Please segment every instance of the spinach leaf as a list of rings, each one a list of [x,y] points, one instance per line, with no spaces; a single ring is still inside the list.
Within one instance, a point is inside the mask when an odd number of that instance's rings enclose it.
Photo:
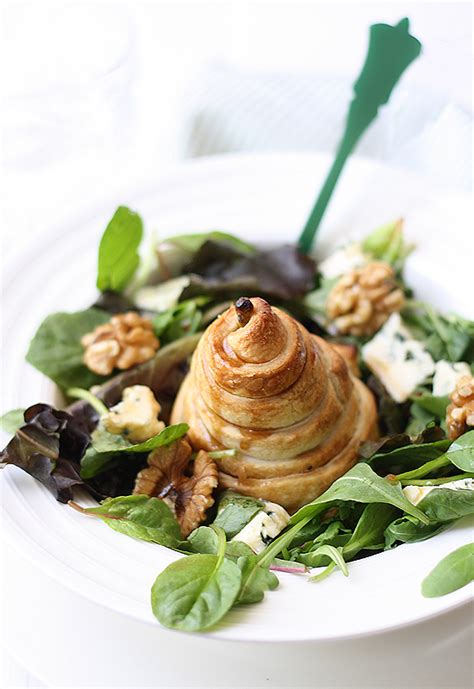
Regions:
[[[97,286],[100,291],[111,290],[115,292],[121,292],[133,276],[139,264],[139,257],[138,250],[143,234],[143,224],[140,216],[126,207],[120,206],[116,210],[103,235],[99,246]]]
[[[448,528],[452,522],[439,523],[434,522],[427,525],[421,523],[416,519],[409,516],[405,516],[396,519],[387,526],[384,533],[385,545],[385,549],[391,549],[397,542],[408,543],[413,543],[429,539]]]
[[[224,531],[228,539],[230,539],[243,529],[242,528],[263,508],[263,502],[231,491],[227,491],[223,493],[219,503],[217,516],[214,521],[214,525],[221,527]]]
[[[420,501],[419,506],[432,522],[448,522],[469,515],[474,514],[474,490],[470,489],[459,489],[455,490],[441,487],[436,487],[431,491]],[[449,481],[449,478],[445,480]]]
[[[24,409],[17,408],[19,409],[14,409],[7,412],[0,417],[0,427],[6,432],[13,435],[24,423]]]
[[[326,529],[320,533],[312,540],[299,547],[291,549],[289,553],[291,560],[295,560],[304,564],[309,567],[318,567],[328,564],[328,560],[327,556],[321,555],[318,551],[321,545],[330,545],[337,548],[345,545],[350,539],[352,534],[351,530],[347,529],[341,521],[334,521],[327,524]]]
[[[226,539],[223,530],[218,530],[219,543],[217,555],[201,554],[192,555],[172,563],[158,576],[153,585],[151,593],[151,600],[154,616],[166,627],[187,631],[201,631],[213,626],[227,613],[234,603],[240,591],[242,576],[240,567],[229,559],[225,558]]]
[[[359,552],[369,547],[376,546],[384,542],[384,533],[386,528],[392,521],[398,512],[398,509],[389,504],[373,503],[366,506],[350,539],[342,549],[343,555],[346,561],[353,559]]]
[[[423,581],[421,588],[423,596],[428,598],[444,596],[467,585],[474,580],[474,544],[470,543],[459,548],[449,554],[439,562]]]
[[[115,452],[110,452],[98,453],[93,447],[89,447],[82,458],[80,466],[80,475],[82,479],[90,479],[114,467],[117,467],[122,460],[122,456],[119,458]]]
[[[466,472],[474,472],[474,430],[471,430],[461,436],[453,441],[446,453],[447,458],[456,466]]]
[[[414,516],[424,523],[428,523],[428,519],[422,511],[410,503],[405,497],[399,484],[392,483],[387,479],[379,477],[367,464],[360,463],[334,482],[328,490],[312,502],[302,507],[291,517],[290,525],[296,524],[314,516],[329,503],[335,502],[340,500],[345,501],[349,500],[364,503],[383,503],[390,504],[405,512]]]
[[[36,404],[24,411],[24,423],[17,431],[6,447],[0,454],[0,461],[7,464],[12,464],[20,468],[41,482],[54,496],[59,502],[66,502],[72,498],[74,486],[84,485],[79,473],[79,462],[90,441],[90,436],[67,412],[59,411],[46,404]]]
[[[84,350],[80,340],[82,336],[92,331],[98,326],[108,321],[110,317],[107,313],[98,309],[93,308],[73,313],[56,313],[48,316],[39,327],[30,344],[26,357],[27,361],[44,374],[50,378],[61,388],[78,387],[89,388],[105,379],[93,373],[83,363]]]
[[[279,583],[278,577],[265,566],[258,565],[257,556],[253,555],[242,556],[238,558],[237,563],[242,573],[242,581],[240,590],[235,604],[250,604],[260,602],[264,597],[265,591],[269,590],[273,590],[278,587]]]
[[[101,519],[112,529],[135,539],[157,543],[174,549],[181,548],[183,544],[179,524],[166,503],[157,498],[144,495],[129,495],[105,499],[100,506],[92,508],[81,508],[73,502],[72,506],[85,514],[95,516]]]
[[[92,447],[97,453],[148,453],[157,448],[169,445],[185,435],[190,427],[185,423],[181,423],[166,427],[153,437],[140,443],[132,444],[125,439],[121,435],[109,433],[100,425],[91,435]]]

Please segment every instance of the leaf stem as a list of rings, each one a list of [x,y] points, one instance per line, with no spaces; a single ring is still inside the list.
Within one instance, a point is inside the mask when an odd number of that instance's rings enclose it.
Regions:
[[[309,577],[308,580],[310,582],[319,582],[323,580],[329,576],[336,566],[336,563],[332,560],[327,567],[320,573],[316,575]]]
[[[435,470],[449,465],[451,463],[446,453],[437,458],[428,462],[421,466],[416,469],[396,475],[397,480],[401,481],[413,478],[416,479],[421,478],[426,475]]]
[[[467,478],[474,478],[474,473],[467,472],[453,476],[447,476],[439,478],[433,479],[422,479],[418,480],[414,479],[411,480],[407,479],[403,479],[399,482],[403,485],[412,485],[427,486],[431,485],[435,486],[450,482]]]
[[[90,406],[94,408],[97,413],[101,416],[109,411],[105,404],[97,397],[88,390],[80,388],[70,388],[65,392],[69,397],[81,399],[87,402]]]

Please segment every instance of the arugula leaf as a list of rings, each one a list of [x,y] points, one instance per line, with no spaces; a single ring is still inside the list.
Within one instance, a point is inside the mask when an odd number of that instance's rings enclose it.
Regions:
[[[143,234],[143,224],[139,215],[126,207],[120,205],[115,212],[104,232],[99,245],[97,287],[102,292],[108,290],[121,293],[133,276],[139,264],[139,257],[138,250]]]
[[[347,565],[341,552],[341,550],[329,545],[324,545],[319,547],[315,553],[315,555],[322,555],[328,557],[332,562],[325,571],[309,578],[309,581],[314,582],[320,581],[330,573],[335,566],[339,567],[343,575],[347,577],[349,573],[348,570]]]
[[[234,603],[240,591],[242,576],[239,566],[225,557],[226,541],[224,531],[218,530],[219,543],[217,555],[205,554],[191,555],[172,563],[158,576],[153,585],[151,593],[151,600],[153,612],[158,621],[167,627],[185,631],[201,631],[213,626],[227,613]]]
[[[184,301],[173,307],[155,316],[152,321],[155,333],[159,337],[162,344],[166,344],[185,336],[193,334],[200,328],[202,321],[202,312],[198,307],[209,300],[207,297],[199,297]]]
[[[263,507],[263,502],[231,491],[227,491],[223,493],[219,503],[217,516],[214,521],[214,525],[221,527],[229,540],[238,533]]]
[[[110,318],[109,314],[98,309],[93,308],[73,313],[66,313],[62,312],[49,315],[40,325],[30,344],[26,357],[27,362],[32,365],[55,382],[61,388],[77,387],[88,388],[104,380],[104,376],[99,376],[90,371],[83,363],[84,350],[81,341],[82,336],[92,331],[98,326],[107,322]]]
[[[408,543],[413,543],[426,540],[449,528],[452,522],[422,524],[415,518],[409,516],[405,516],[396,519],[387,526],[384,533],[385,546],[384,549],[391,549],[397,542]]]
[[[185,435],[190,427],[185,423],[181,423],[166,427],[153,437],[141,443],[132,444],[125,439],[120,435],[110,433],[100,426],[93,432],[91,437],[93,449],[99,453],[119,453],[123,452],[132,453],[146,453],[163,446],[169,445]]]
[[[443,596],[461,588],[468,584],[474,580],[474,544],[470,543],[459,548],[449,554],[439,562],[423,581],[421,587],[423,596],[430,598]]]
[[[471,430],[461,436],[453,441],[446,453],[447,458],[456,466],[466,472],[474,472],[474,430]]]
[[[289,554],[291,560],[295,560],[304,564],[309,567],[318,567],[328,564],[328,558],[318,553],[319,547],[323,545],[330,545],[337,548],[345,545],[351,537],[352,533],[350,529],[347,529],[341,521],[337,520],[327,524],[325,530],[320,533],[311,541],[307,542],[301,546],[291,548]]]
[[[135,539],[157,543],[170,548],[177,549],[183,546],[179,524],[166,503],[157,498],[144,495],[129,495],[105,499],[100,506],[92,508],[83,508],[71,502],[73,507],[85,514],[95,516],[101,519],[112,529]]]
[[[0,427],[6,432],[10,434],[14,435],[19,428],[24,424],[24,409],[17,408],[9,411],[4,414],[0,417]]]
[[[408,303],[402,312],[403,319],[417,338],[423,340],[426,348],[436,361],[444,359],[454,363],[462,360],[469,361],[474,360],[474,322],[453,314],[444,315],[436,311],[432,306],[422,302],[413,301]]]
[[[352,535],[348,542],[343,546],[342,551],[344,557],[346,561],[353,559],[359,552],[369,547],[376,546],[384,543],[384,533],[386,529],[398,512],[398,508],[394,507],[389,504],[373,503],[366,506]]]
[[[290,525],[296,524],[304,520],[311,518],[329,503],[347,500],[364,503],[385,503],[390,504],[416,517],[424,523],[428,523],[428,519],[422,511],[410,503],[405,497],[399,483],[395,484],[384,478],[379,477],[367,464],[361,463],[352,468],[344,475],[335,481],[327,491],[310,503],[302,507],[291,517]]]

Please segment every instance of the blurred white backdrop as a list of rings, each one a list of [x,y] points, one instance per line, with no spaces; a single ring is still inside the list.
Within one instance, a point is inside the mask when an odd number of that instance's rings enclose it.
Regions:
[[[464,189],[470,185],[472,114],[472,6],[470,2],[315,2],[291,1],[137,2],[7,2],[3,11],[1,53],[4,70],[3,158],[4,164],[3,204],[5,237],[28,238],[106,199],[119,199],[121,190],[150,182],[165,172],[168,165],[184,157],[233,150],[289,148],[334,149],[354,81],[366,52],[368,26],[376,21],[394,23],[404,16],[410,17],[412,33],[422,40],[424,53],[407,71],[393,101],[358,152],[441,175],[449,183]]]
[[[18,250],[34,237],[105,202],[118,205],[125,190],[147,185],[166,173],[167,167],[186,157],[232,150],[295,148],[331,151],[336,144],[353,83],[365,55],[369,25],[376,22],[394,23],[408,15],[412,33],[423,41],[424,55],[409,68],[392,102],[361,147],[361,152],[418,170],[459,189],[469,189],[472,166],[472,2],[388,2],[244,1],[185,2],[178,0],[147,2],[15,2],[4,3],[1,28],[0,57],[3,66],[2,95],[2,235],[4,252]],[[9,658],[4,658],[3,686],[38,686],[38,682]]]

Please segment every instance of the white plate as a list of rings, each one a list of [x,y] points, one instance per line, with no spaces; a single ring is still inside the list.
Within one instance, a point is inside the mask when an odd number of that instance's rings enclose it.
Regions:
[[[222,639],[249,641],[305,641],[342,638],[376,633],[420,621],[455,608],[470,600],[470,586],[439,599],[424,599],[419,591],[422,579],[445,554],[470,540],[470,523],[466,520],[423,544],[409,545],[351,564],[348,580],[336,573],[320,584],[312,585],[296,575],[280,575],[280,588],[266,595],[264,603],[234,610],[208,635]],[[254,241],[293,241],[297,236],[330,161],[323,155],[284,155],[228,156],[182,165],[149,190],[118,200],[141,212],[148,227],[161,235],[220,228]],[[91,601],[150,625],[156,625],[149,606],[149,592],[156,575],[178,556],[161,546],[134,541],[116,533],[99,521],[87,518],[60,504],[38,483],[14,467],[7,467],[0,476],[6,537],[49,576]],[[424,181],[399,170],[353,159],[341,181],[323,227],[318,245],[322,254],[332,245],[362,234],[400,215],[405,216],[407,237],[418,242],[419,248],[409,261],[408,276],[419,295],[472,317],[472,305],[469,300],[470,254],[459,250],[470,242],[469,205],[465,197],[447,197]],[[115,206],[111,204],[86,220],[59,229],[10,261],[5,272],[5,299],[3,308],[5,409],[24,406],[39,401],[55,401],[54,387],[22,360],[29,340],[42,318],[52,311],[82,309],[93,300],[98,239]]]

